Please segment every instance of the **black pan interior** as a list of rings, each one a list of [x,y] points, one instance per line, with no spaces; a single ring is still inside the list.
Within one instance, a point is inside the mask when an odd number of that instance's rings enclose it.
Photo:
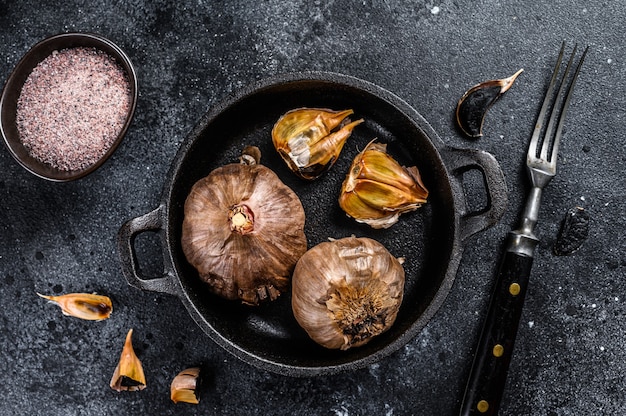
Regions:
[[[187,139],[174,163],[165,199],[169,207],[168,229],[173,265],[185,293],[190,311],[198,323],[218,342],[245,360],[267,362],[274,365],[306,369],[343,367],[395,350],[399,339],[412,335],[425,324],[424,313],[445,286],[446,273],[454,242],[455,222],[452,192],[447,174],[437,150],[438,137],[428,137],[425,131],[433,131],[423,121],[406,112],[403,103],[381,96],[382,91],[331,80],[312,79],[284,82],[258,89],[234,98],[209,112]],[[299,195],[306,212],[306,232],[309,248],[332,237],[368,236],[384,244],[393,255],[405,258],[406,283],[403,304],[393,327],[365,346],[345,351],[331,351],[316,345],[298,325],[291,312],[290,294],[286,293],[273,303],[257,307],[250,307],[221,299],[209,292],[185,259],[180,244],[183,204],[193,184],[212,170],[222,165],[235,162],[245,145],[257,145],[262,151],[261,163],[273,169],[285,183]],[[402,164],[419,168],[430,194],[428,203],[417,211],[401,216],[400,221],[387,230],[374,230],[347,217],[338,206],[337,201],[342,182],[354,156],[374,138],[388,145],[388,152]],[[273,147],[270,133],[273,125],[284,112],[299,107],[354,109],[353,119],[364,118],[365,122],[355,129],[336,164],[327,174],[313,182],[305,182],[291,173]]]

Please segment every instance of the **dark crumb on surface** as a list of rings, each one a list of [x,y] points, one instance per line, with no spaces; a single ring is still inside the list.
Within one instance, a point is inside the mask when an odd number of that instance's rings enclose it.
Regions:
[[[569,210],[568,211],[563,221],[556,241],[553,247],[553,253],[558,256],[568,255],[574,253],[582,246],[588,235],[589,220],[590,220],[588,213],[582,207],[576,207]]]

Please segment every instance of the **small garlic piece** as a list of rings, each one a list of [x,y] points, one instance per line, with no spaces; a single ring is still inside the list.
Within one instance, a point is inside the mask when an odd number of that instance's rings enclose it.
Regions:
[[[275,148],[292,171],[301,178],[309,180],[315,179],[327,171],[336,161],[346,141],[356,126],[364,121],[363,118],[350,123],[347,117],[353,114],[353,110],[336,111],[327,109],[307,108],[301,108],[287,112],[276,122],[272,130],[272,140]]]
[[[387,228],[396,223],[402,213],[415,210],[425,203],[428,195],[428,191],[423,184],[419,171],[415,166],[408,168],[402,166],[386,152],[386,145],[371,141],[363,151],[356,156],[343,183],[339,200],[339,205],[349,216],[374,228]]]
[[[350,237],[321,243],[306,252],[297,263],[292,280],[292,310],[297,321],[313,340],[326,348],[344,350],[366,344],[373,338],[388,330],[394,324],[403,296],[405,273],[402,265],[403,259],[394,258],[381,243],[369,238]]]
[[[132,344],[132,339],[133,328],[127,334],[124,346],[110,383],[110,387],[118,392],[123,391],[132,391],[143,390],[146,386],[146,380],[141,362],[135,354]]]
[[[488,111],[500,97],[503,94],[510,89],[516,79],[524,70],[521,69],[508,78],[486,81],[476,85],[469,89],[460,99],[457,104],[456,115],[457,124],[466,135],[473,138],[477,138],[483,136],[482,129],[485,117]]]
[[[181,371],[173,380],[171,384],[171,400],[175,403],[181,402],[195,404],[199,404],[199,398],[197,389],[199,384],[200,367],[193,367]]]
[[[61,307],[63,314],[85,320],[90,320],[99,321],[109,318],[112,311],[112,303],[109,297],[100,295],[84,293],[74,293],[57,296],[49,296],[37,293],[37,295],[54,303]]]

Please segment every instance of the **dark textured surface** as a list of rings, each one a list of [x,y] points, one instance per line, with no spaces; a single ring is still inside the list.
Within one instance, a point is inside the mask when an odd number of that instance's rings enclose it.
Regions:
[[[626,69],[623,64],[626,2],[555,1],[542,3],[481,1],[267,2],[58,2],[0,1],[0,75],[4,80],[27,49],[46,36],[67,31],[97,32],[116,42],[134,60],[139,80],[139,99],[135,119],[125,140],[111,159],[92,175],[72,183],[49,183],[35,177],[16,164],[6,149],[0,152],[0,332],[0,365],[4,390],[0,403],[1,415],[211,414],[450,415],[457,414],[504,236],[517,222],[527,184],[522,163],[543,90],[562,40],[590,44],[590,51],[574,95],[561,148],[559,173],[547,189],[540,217],[538,249],[501,411],[505,415],[625,414],[626,403],[622,388],[626,364],[626,315],[625,154]],[[204,113],[226,95],[257,79],[295,70],[328,70],[357,76],[395,92],[425,117],[448,145],[489,150],[500,162],[509,186],[509,208],[499,225],[473,238],[462,259],[456,282],[441,310],[417,337],[394,355],[365,369],[322,378],[295,379],[260,371],[235,359],[203,335],[176,297],[143,292],[128,286],[121,273],[115,239],[121,223],[156,208],[171,163],[181,143]],[[474,142],[460,136],[453,122],[455,104],[466,89],[482,81],[510,75],[522,67],[525,71],[485,117],[484,137]],[[113,318],[102,322],[85,322],[62,316],[57,308],[42,301],[34,292],[54,294],[83,291],[110,295],[114,303]],[[147,372],[148,388],[140,393],[118,393],[107,387],[126,333],[133,326],[135,346]],[[574,206],[584,207],[591,217],[588,241],[572,256],[557,257],[550,252],[565,213]],[[195,407],[169,402],[169,382],[185,366],[202,363],[207,371],[201,404]],[[147,236],[137,241],[147,270],[160,270],[155,242]]]

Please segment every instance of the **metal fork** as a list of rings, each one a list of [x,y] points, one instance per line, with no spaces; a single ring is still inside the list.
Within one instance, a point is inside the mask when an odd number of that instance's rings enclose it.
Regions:
[[[476,415],[496,415],[499,408],[516,337],[533,260],[534,252],[539,240],[535,234],[541,198],[544,188],[556,174],[557,156],[565,118],[575,84],[588,49],[585,48],[567,88],[568,78],[576,52],[575,45],[563,74],[558,91],[555,95],[556,86],[565,49],[565,43],[563,43],[532,135],[527,155],[527,166],[532,186],[527,199],[520,226],[510,233],[495,284],[486,318],[475,354],[461,409],[461,416]],[[548,112],[551,113],[546,127],[545,123]],[[563,104],[557,105],[561,99]]]

